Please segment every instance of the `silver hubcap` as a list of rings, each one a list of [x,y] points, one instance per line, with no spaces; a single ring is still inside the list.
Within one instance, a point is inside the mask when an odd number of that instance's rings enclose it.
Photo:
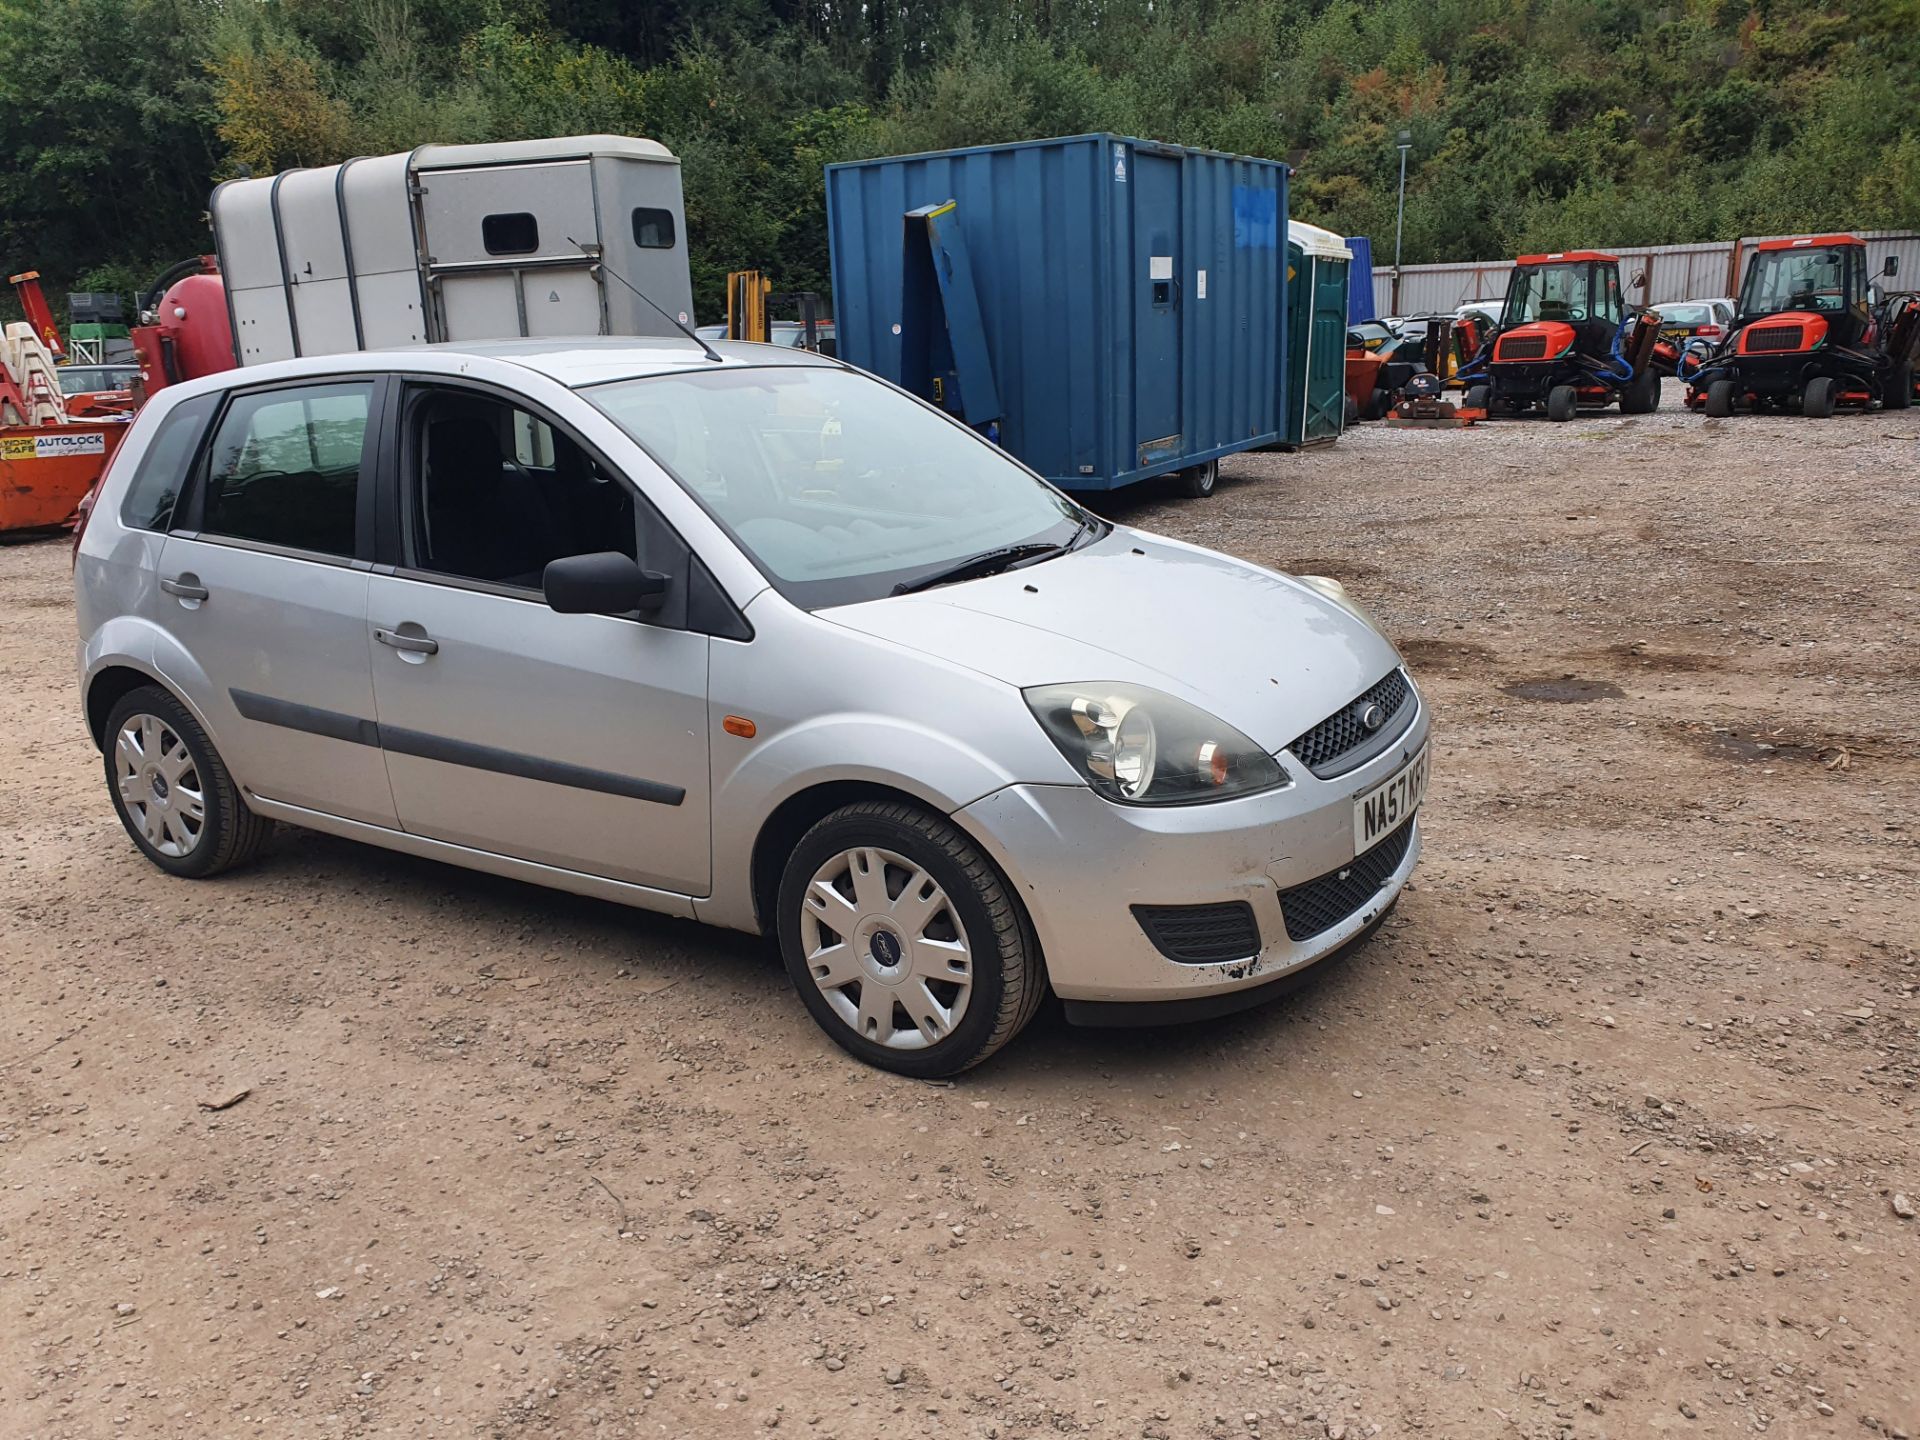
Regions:
[[[177,858],[189,854],[200,841],[205,829],[205,798],[197,767],[183,739],[162,720],[146,713],[131,716],[116,737],[116,767],[118,788],[128,816],[146,842],[163,855]]]
[[[837,1016],[865,1039],[895,1049],[923,1049],[947,1037],[964,1016],[972,990],[971,952],[963,926],[943,889],[926,870],[894,852],[864,846],[834,855],[815,872],[802,901],[801,940],[810,976]]]

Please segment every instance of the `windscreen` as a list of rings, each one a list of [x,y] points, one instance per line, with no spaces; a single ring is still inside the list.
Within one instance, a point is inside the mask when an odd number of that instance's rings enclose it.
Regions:
[[[1541,320],[1580,323],[1594,316],[1593,266],[1587,262],[1570,262],[1518,268],[1513,274],[1501,320],[1502,329]]]
[[[894,388],[854,371],[822,366],[770,366],[693,371],[593,386],[579,392],[610,416],[720,522],[781,592],[809,608],[884,597],[899,583],[934,573],[968,557],[1013,545],[1066,542],[1080,527],[1082,511],[980,437]]]
[[[1847,247],[1756,251],[1750,259],[1741,294],[1740,311],[1743,315],[1763,315],[1795,310],[1836,313],[1848,308]]]
[[[1709,308],[1705,305],[1674,303],[1654,307],[1664,322],[1672,325],[1691,326],[1711,323],[1712,317]]]

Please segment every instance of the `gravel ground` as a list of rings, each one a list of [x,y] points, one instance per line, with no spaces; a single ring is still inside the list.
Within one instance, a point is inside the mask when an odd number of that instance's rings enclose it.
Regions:
[[[1351,585],[1401,644],[1438,712],[1426,859],[1390,925],[1294,999],[1203,1029],[1077,1032],[1049,1013],[995,1062],[947,1086],[865,1071],[825,1043],[758,942],[291,831],[253,869],[199,885],[159,876],[119,832],[76,713],[66,544],[0,549],[0,718],[15,747],[0,784],[4,932],[0,1040],[0,1430],[12,1436],[875,1436],[1370,1437],[1920,1436],[1920,1220],[1920,1052],[1918,413],[1714,422],[1674,412],[1438,432],[1368,428],[1319,453],[1231,461],[1212,501],[1116,504],[1131,521]]]

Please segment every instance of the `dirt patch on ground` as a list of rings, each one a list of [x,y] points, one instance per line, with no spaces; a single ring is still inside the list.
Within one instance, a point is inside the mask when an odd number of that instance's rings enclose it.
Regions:
[[[994,1062],[950,1085],[918,1085],[861,1069],[820,1038],[763,946],[749,940],[290,830],[250,870],[199,885],[156,874],[119,833],[76,710],[66,542],[0,550],[0,717],[11,744],[0,795],[0,1431],[30,1437],[811,1437],[1505,1440],[1920,1436],[1920,1233],[1891,1197],[1920,1197],[1920,768],[1909,760],[1920,702],[1920,602],[1905,538],[1920,507],[1920,411],[1818,422],[1749,417],[1713,426],[1670,410],[1638,420],[1355,433],[1321,451],[1233,459],[1213,500],[1125,499],[1124,519],[1238,553],[1360,580],[1343,547],[1378,567],[1355,591],[1405,647],[1437,722],[1422,868],[1386,927],[1293,999],[1207,1026],[1144,1032],[1079,1032],[1050,1012]],[[1495,682],[1570,676],[1620,682],[1603,705],[1520,703]],[[1888,756],[1829,770],[1820,749],[1847,735]],[[1726,668],[1635,667],[1631,651],[1726,658]]]
[[[1524,700],[1548,703],[1581,704],[1624,698],[1625,692],[1617,685],[1609,681],[1587,679],[1569,675],[1560,677],[1514,681],[1501,686],[1502,693]]]

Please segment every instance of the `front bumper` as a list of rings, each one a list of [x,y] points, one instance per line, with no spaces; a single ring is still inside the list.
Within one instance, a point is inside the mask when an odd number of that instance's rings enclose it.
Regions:
[[[1288,938],[1280,893],[1340,871],[1354,860],[1353,800],[1400,771],[1427,744],[1430,718],[1416,691],[1417,716],[1386,752],[1335,779],[1319,780],[1289,754],[1281,757],[1293,782],[1281,790],[1220,803],[1159,809],[1112,804],[1085,786],[1015,785],[963,807],[956,817],[985,848],[1019,891],[1040,940],[1054,991],[1066,1001],[1157,1002],[1222,995],[1263,986],[1327,957],[1358,936],[1394,902],[1417,863],[1422,840],[1417,816],[1403,856],[1382,885],[1337,923],[1301,942]],[[1210,905],[1236,901],[1250,905],[1258,928],[1258,952],[1223,962],[1187,963],[1167,958],[1149,937],[1130,907]]]

